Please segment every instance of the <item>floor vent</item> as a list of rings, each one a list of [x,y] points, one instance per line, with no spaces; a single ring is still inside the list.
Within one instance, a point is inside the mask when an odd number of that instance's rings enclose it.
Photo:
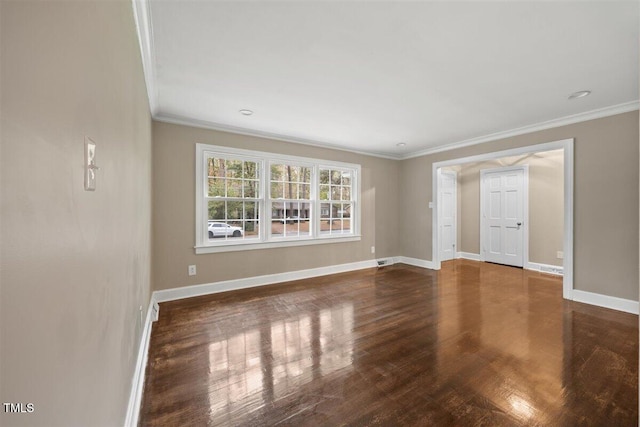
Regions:
[[[377,265],[379,268],[390,264],[389,260],[387,259],[379,259],[381,260],[377,260]]]

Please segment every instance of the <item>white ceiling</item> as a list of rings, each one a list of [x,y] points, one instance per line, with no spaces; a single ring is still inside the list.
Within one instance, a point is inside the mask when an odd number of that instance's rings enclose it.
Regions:
[[[638,109],[639,2],[449,2],[207,1],[134,0],[153,117],[160,119],[400,158],[543,128]],[[573,91],[592,90],[592,96],[570,101],[566,99]],[[252,117],[239,114],[239,109],[254,110]],[[407,144],[403,149],[395,145],[401,141]]]

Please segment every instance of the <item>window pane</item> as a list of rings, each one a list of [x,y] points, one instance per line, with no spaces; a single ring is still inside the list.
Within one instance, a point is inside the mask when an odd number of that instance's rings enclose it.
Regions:
[[[258,170],[258,166],[256,162],[252,162],[246,161],[248,162],[244,162],[243,177],[246,179],[258,179],[257,170]]]
[[[295,182],[299,182],[300,180],[300,167],[296,166],[288,165],[285,166],[286,172],[286,180]]]
[[[256,202],[244,202],[244,218],[245,220],[254,219],[258,219],[258,203]]]
[[[342,172],[342,185],[346,185],[350,186],[351,184],[351,172]]]
[[[330,171],[325,169],[321,169],[323,170],[320,170],[320,184],[329,184],[329,177]]]
[[[305,167],[301,167],[300,178],[300,182],[306,183],[310,183],[311,181],[311,168]]]
[[[235,201],[228,201],[227,204],[227,208],[226,210],[227,214],[226,219],[243,219],[243,202]]]
[[[299,184],[299,199],[303,199],[308,200],[311,198],[311,188],[310,184]]]
[[[284,184],[282,183],[276,183],[272,182],[271,185],[271,193],[270,198],[274,199],[283,198],[284,198]]]
[[[225,197],[225,180],[218,178],[208,178],[208,197]]]
[[[290,199],[297,199],[298,197],[298,184],[289,182],[284,184],[284,189],[285,193],[284,194],[285,198]]]
[[[330,186],[328,185],[320,185],[319,192],[319,199],[322,200],[329,200]]]
[[[208,204],[208,220],[225,220],[225,201],[210,201]]]
[[[242,174],[243,162],[239,160],[229,160],[227,159],[225,163],[226,171],[226,178],[241,178]]]
[[[341,187],[337,186],[331,186],[331,200],[341,200]]]
[[[210,157],[207,162],[208,166],[208,177],[217,177],[221,178],[225,177],[225,172],[224,159]]]
[[[349,187],[342,187],[342,200],[351,200],[351,188]]]
[[[274,181],[282,181],[284,180],[283,165],[271,165],[271,180]]]
[[[349,218],[351,215],[351,205],[349,204],[337,204],[337,217],[340,218]]]
[[[245,237],[246,238],[255,238],[259,237],[259,222],[257,221],[246,221],[244,225]]]
[[[284,226],[282,222],[277,220],[272,220],[271,231],[272,236],[275,237],[282,237],[284,234]]]
[[[259,196],[259,190],[258,192],[259,185],[259,181],[251,180],[245,180],[244,183],[244,197],[247,198],[258,198]]]
[[[238,179],[227,179],[227,197],[242,197],[242,180]]]
[[[330,210],[331,205],[328,203],[321,203],[320,212],[320,217],[323,218],[329,218],[331,215],[331,208]]]
[[[337,185],[341,185],[342,175],[341,171],[331,171],[331,184]]]

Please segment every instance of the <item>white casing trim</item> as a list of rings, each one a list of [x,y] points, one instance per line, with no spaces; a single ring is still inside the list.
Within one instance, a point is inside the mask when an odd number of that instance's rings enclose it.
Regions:
[[[573,299],[574,301],[616,310],[634,314],[639,314],[639,302],[631,300],[610,296],[574,289],[573,292]]]
[[[408,257],[402,256],[395,257],[395,263],[401,263],[414,266],[419,267],[430,269],[434,269],[433,263],[432,261],[419,259]]]
[[[141,341],[138,349],[138,353],[132,381],[127,412],[124,425],[126,427],[134,427],[138,426],[138,420],[141,406],[142,394],[144,386],[145,372],[148,358],[148,354],[152,325],[153,321],[157,320],[157,316],[159,308],[152,295],[149,305],[141,337]]]
[[[377,267],[377,259],[363,261],[296,271],[259,276],[202,284],[170,289],[155,291],[153,295],[154,300],[158,302],[163,302],[176,300],[198,296],[268,285],[309,278],[364,269]]]
[[[465,259],[469,260],[480,261],[480,256],[479,254],[464,252],[461,251],[456,253],[456,257],[459,259]]]
[[[530,262],[525,262],[524,268],[528,270],[538,271],[543,273],[557,275],[563,276],[563,266],[559,266],[540,263]]]

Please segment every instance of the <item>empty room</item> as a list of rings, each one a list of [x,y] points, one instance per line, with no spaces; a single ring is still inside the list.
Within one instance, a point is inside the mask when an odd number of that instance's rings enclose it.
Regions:
[[[0,399],[0,426],[270,426],[275,425],[558,426],[638,426],[640,185],[639,86],[640,3],[636,1],[551,2],[71,0],[0,0]]]

